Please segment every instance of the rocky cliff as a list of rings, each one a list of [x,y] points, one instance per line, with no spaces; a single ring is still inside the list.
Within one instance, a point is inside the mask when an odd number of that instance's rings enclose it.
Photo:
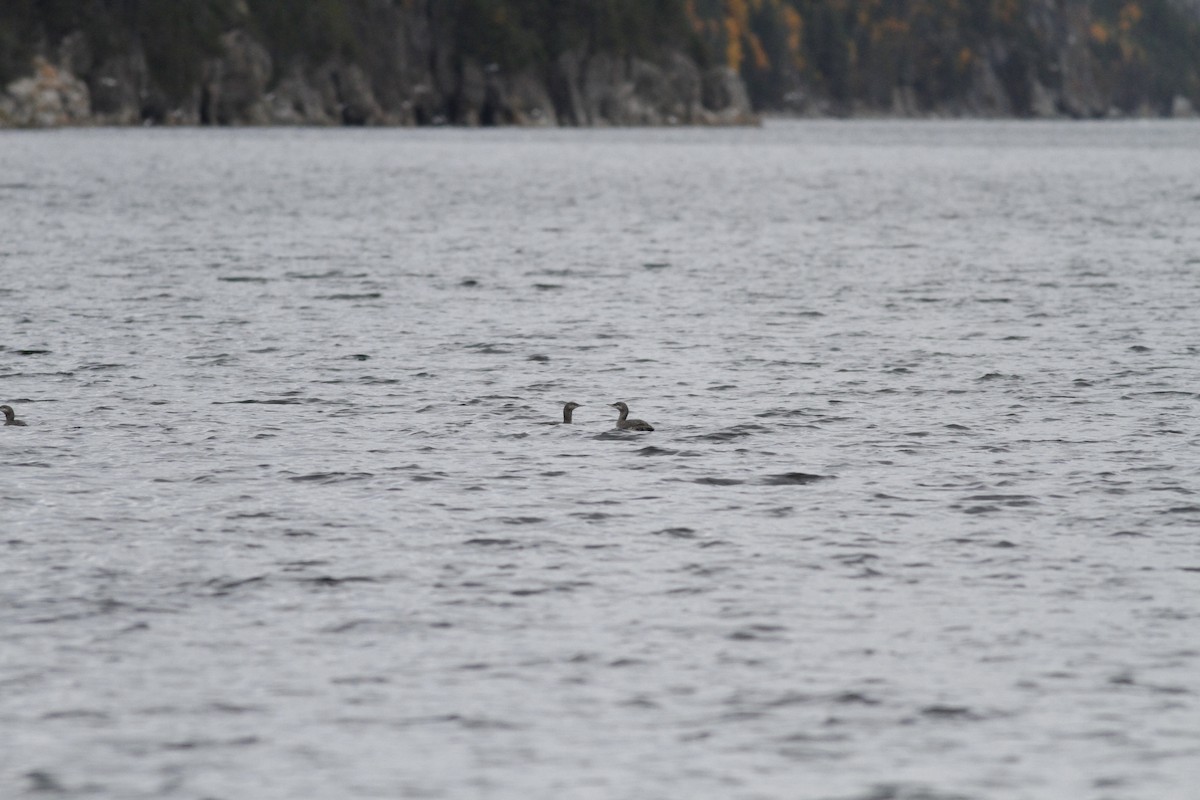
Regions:
[[[854,114],[1078,117],[1187,115],[1200,105],[1200,0],[919,0],[691,0],[696,29],[709,48],[726,56],[747,82],[753,103],[760,108],[786,108],[801,114]]]
[[[687,53],[684,38],[668,38],[657,46],[639,49],[580,35],[552,50],[540,47],[536,58],[493,58],[489,41],[471,48],[464,16],[475,11],[452,0],[357,0],[289,39],[272,25],[271,4],[236,2],[210,21],[220,24],[210,42],[190,43],[191,64],[169,56],[142,19],[77,15],[53,28],[37,25],[26,73],[8,81],[0,92],[0,126],[46,126],[91,124],[336,125],[590,125],[744,124],[756,121],[744,85],[735,71],[722,64],[704,63]],[[319,26],[344,22],[336,37]]]
[[[1108,117],[1115,116],[1191,116],[1200,105],[1200,0],[920,0],[277,0],[10,0],[0,3],[0,126],[45,126],[79,124],[344,125],[607,125],[742,124],[755,121],[754,109],[813,115]]]

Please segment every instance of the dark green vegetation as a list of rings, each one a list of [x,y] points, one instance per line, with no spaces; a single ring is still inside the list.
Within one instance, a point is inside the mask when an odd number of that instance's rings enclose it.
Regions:
[[[31,59],[35,54],[52,55],[52,50],[71,34],[80,32],[87,43],[91,59],[100,60],[127,51],[136,45],[143,49],[148,67],[160,87],[169,98],[176,99],[186,94],[200,79],[203,61],[219,53],[218,38],[221,32],[238,21],[236,0],[20,0],[4,0],[0,5],[0,81],[6,82],[30,71]]]
[[[450,29],[460,54],[509,69],[545,65],[564,50],[583,46],[595,51],[648,56],[665,45],[679,45],[693,38],[683,0],[5,0],[0,5],[0,83],[28,73],[34,54],[50,55],[56,45],[73,32],[82,32],[97,59],[138,45],[144,49],[151,71],[167,94],[177,100],[198,81],[203,60],[219,52],[218,36],[225,30],[242,26],[266,45],[273,57],[285,62],[295,57],[313,63],[337,56],[351,61],[362,56],[363,44],[381,7],[394,7],[428,21],[430,29]]]
[[[611,52],[651,57],[664,45],[677,46],[691,36],[684,0],[566,0],[452,0],[444,5],[452,7],[458,42],[465,54],[508,68],[544,65],[563,52],[581,48],[596,52]]]

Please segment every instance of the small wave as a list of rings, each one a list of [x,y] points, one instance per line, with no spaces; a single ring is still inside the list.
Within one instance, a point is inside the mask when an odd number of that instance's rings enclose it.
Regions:
[[[726,638],[736,641],[775,640],[780,639],[779,634],[788,630],[783,626],[759,624],[754,624],[739,629],[729,634]]]
[[[920,709],[920,713],[924,716],[932,718],[943,719],[968,720],[977,720],[983,718],[979,714],[964,706],[954,706],[937,704],[924,707]]]
[[[250,399],[231,401],[212,401],[214,405],[254,404],[271,405],[292,405],[315,404],[326,404],[329,402],[318,398],[306,398],[294,397],[292,398]]]
[[[238,283],[249,283],[264,284],[270,281],[268,278],[255,276],[225,276],[217,278],[221,282]]]
[[[1172,398],[1176,397],[1183,398],[1200,396],[1192,392],[1177,390],[1157,390],[1155,391],[1128,393],[1123,395],[1121,399],[1131,399],[1145,397],[1151,398],[1156,397],[1163,397]]]
[[[301,475],[290,476],[288,480],[295,482],[310,482],[330,484],[356,481],[369,479],[375,477],[373,473],[365,472],[320,472]]]
[[[324,588],[325,587],[334,587],[349,583],[377,583],[379,579],[368,576],[348,576],[342,577],[327,575],[301,578],[296,579],[296,583],[306,584]]]
[[[674,538],[691,539],[696,538],[696,531],[688,527],[678,526],[680,527],[671,527],[656,531],[651,535],[662,536],[668,536]]]
[[[171,751],[178,750],[189,750],[215,748],[239,748],[258,743],[260,740],[258,736],[249,735],[222,739],[199,738],[195,739],[188,739],[170,742],[163,742],[160,746],[165,750]]]
[[[317,280],[337,278],[359,279],[367,277],[366,273],[348,275],[340,270],[330,270],[322,273],[311,273],[289,272],[285,274],[286,278],[300,280]]]
[[[765,426],[752,423],[747,423],[709,434],[701,435],[693,438],[698,441],[724,442],[748,436],[768,430]]]
[[[774,418],[781,417],[785,418],[809,416],[813,413],[806,409],[784,409],[771,409],[754,415],[759,418]]]
[[[211,589],[214,595],[221,596],[228,594],[233,590],[266,582],[267,576],[264,574],[242,578],[213,578],[204,582],[203,587]]]
[[[805,485],[830,478],[829,476],[799,472],[788,472],[766,476],[760,482],[765,485]]]
[[[966,496],[963,500],[978,502],[1000,503],[1004,505],[1020,507],[1040,504],[1039,500],[1033,496],[1023,495],[983,494]]]
[[[466,349],[475,351],[484,354],[512,354],[511,350],[502,345],[490,343],[476,343],[478,344],[467,345]]]
[[[628,441],[632,438],[637,438],[642,432],[623,430],[615,428],[594,435],[590,438],[597,440],[611,440]]]
[[[368,300],[379,299],[383,296],[381,292],[368,292],[364,293],[339,293],[317,296],[316,299],[325,300],[347,301]]]

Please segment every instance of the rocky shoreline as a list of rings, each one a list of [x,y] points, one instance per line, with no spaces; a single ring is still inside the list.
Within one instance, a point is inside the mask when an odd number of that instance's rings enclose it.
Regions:
[[[182,101],[170,102],[156,86],[144,55],[138,50],[99,60],[81,34],[64,38],[54,58],[35,57],[32,75],[10,82],[0,93],[0,127],[40,128],[65,126],[194,125],[251,126],[286,125],[321,126],[348,125],[378,126],[455,125],[589,126],[742,125],[758,123],[742,80],[727,67],[703,69],[681,52],[668,51],[656,60],[574,50],[561,54],[542,75],[532,69],[511,73],[469,59],[439,60],[435,51],[420,59],[401,49],[391,55],[392,62],[367,66],[336,57],[314,66],[295,61],[278,66],[265,46],[244,30],[231,30],[220,36],[221,54],[204,62],[200,79]]]
[[[844,59],[804,73],[784,56],[763,64],[785,64],[767,95],[752,68],[726,66],[726,60],[678,35],[650,36],[651,44],[617,43],[567,27],[551,29],[522,57],[476,39],[494,23],[430,2],[366,4],[347,14],[339,45],[285,34],[279,27],[294,16],[262,18],[241,4],[235,16],[190,41],[175,28],[143,29],[106,11],[81,28],[76,20],[32,34],[18,59],[10,37],[0,92],[0,129],[96,125],[351,126],[633,126],[758,124],[756,104],[769,113],[803,117],[1015,118],[1195,117],[1200,99],[1187,81],[1151,76],[1151,61],[1123,62],[1096,42],[1111,35],[1110,50],[1139,54],[1133,34],[1109,31],[1095,12],[1079,2],[1058,9],[1045,0],[1030,4],[1021,37],[993,35],[960,50],[952,90],[912,71],[913,53],[897,50],[891,63],[877,53],[851,71]],[[1189,21],[1200,14],[1199,0],[1178,0]]]

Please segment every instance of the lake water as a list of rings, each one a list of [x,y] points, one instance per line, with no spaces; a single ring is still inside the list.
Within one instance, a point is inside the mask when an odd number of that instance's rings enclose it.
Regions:
[[[0,399],[29,424],[0,431],[0,798],[554,798],[889,800],[1190,800],[1200,775],[1200,122],[1023,123],[781,122],[746,130],[78,130],[0,134]],[[613,431],[618,399],[657,428],[652,434]],[[569,399],[583,404],[571,426],[552,425]]]

